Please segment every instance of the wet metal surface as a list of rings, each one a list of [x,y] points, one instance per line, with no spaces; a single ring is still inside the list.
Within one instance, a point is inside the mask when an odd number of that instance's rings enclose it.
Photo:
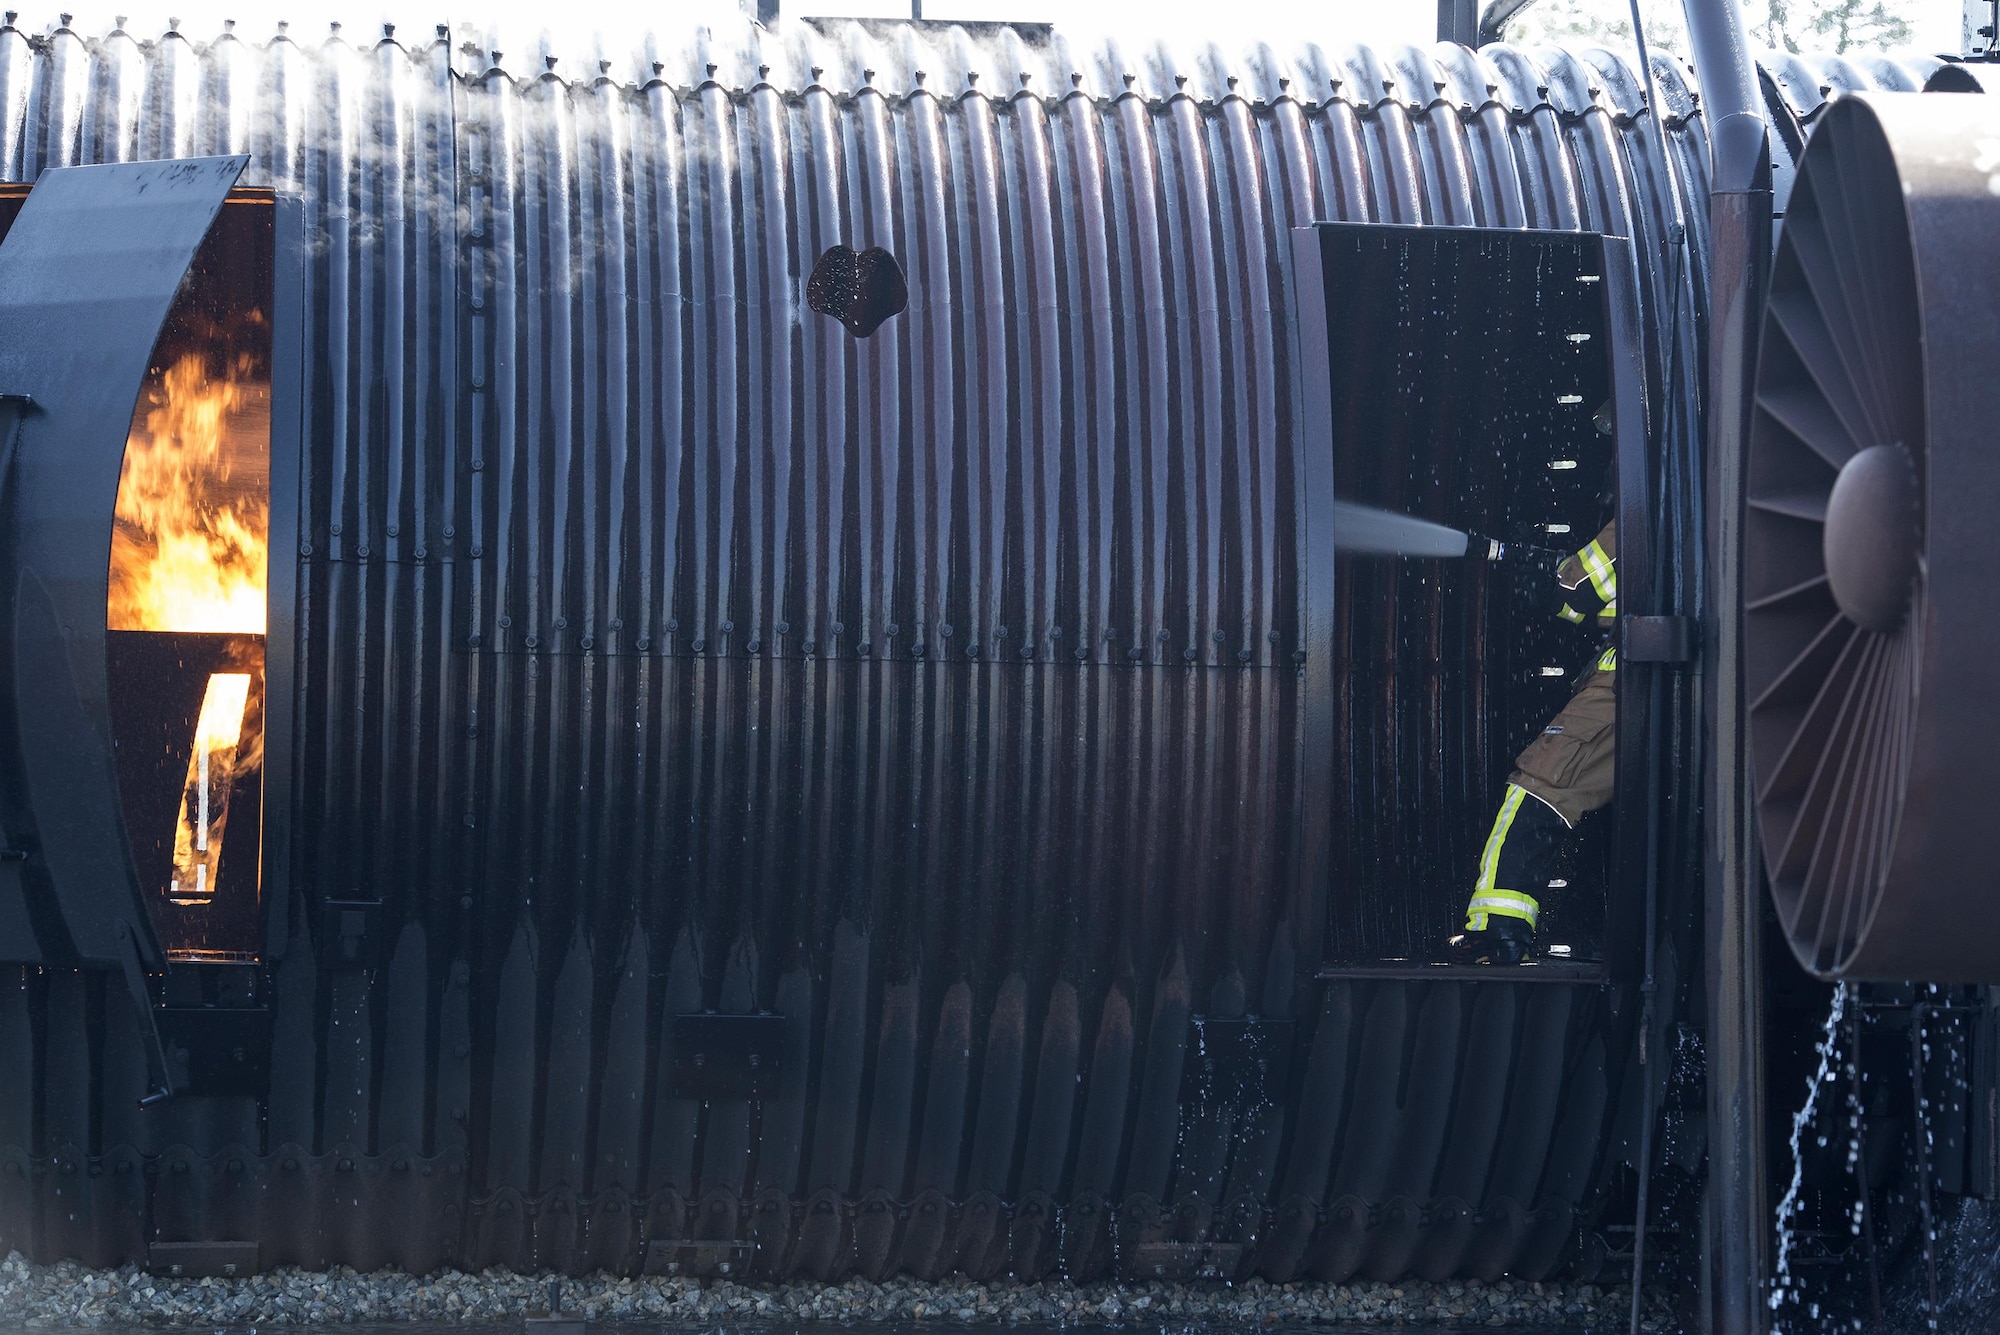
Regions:
[[[1668,161],[1636,126],[1637,80],[1610,56],[1310,47],[1281,55],[1072,47],[1060,35],[828,24],[693,34],[684,47],[604,63],[428,36],[37,39],[0,28],[0,176],[78,161],[241,150],[256,182],[301,194],[316,256],[307,305],[311,429],[297,543],[296,904],[274,975],[268,1097],[191,1101],[144,1114],[137,1026],[101,976],[27,969],[0,974],[0,1068],[33,1073],[0,1089],[0,1237],[44,1257],[143,1258],[151,1242],[258,1239],[263,1263],[636,1270],[742,1259],[761,1275],[1112,1274],[1142,1247],[1184,1247],[1270,1277],[1543,1274],[1568,1262],[1621,1170],[1637,1090],[1622,1076],[1632,1008],[1599,987],[1318,979],[1324,885],[1298,853],[1304,705],[1299,581],[1301,450],[1288,229],[1315,218],[1599,230],[1658,255],[1676,178],[1696,230],[1685,291],[1703,291],[1704,128],[1680,71],[1659,62]],[[675,1087],[677,1017],[713,1011],[786,1027],[775,1095],[703,1099]],[[1294,1025],[1286,1084],[1267,1097],[1183,1101],[1195,1018]],[[862,341],[802,304],[810,264],[832,244],[889,249],[908,275],[909,308]],[[1648,375],[1660,376],[1672,271],[1637,264]]]

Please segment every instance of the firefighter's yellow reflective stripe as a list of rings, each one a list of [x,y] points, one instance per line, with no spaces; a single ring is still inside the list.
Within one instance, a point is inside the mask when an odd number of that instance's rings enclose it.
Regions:
[[[1597,665],[1600,670],[1608,672],[1616,671],[1617,665],[1616,648],[1612,647],[1605,650],[1598,661]]]
[[[1559,616],[1564,620],[1573,624],[1582,624],[1585,620],[1585,616],[1567,603],[1564,603],[1559,612]]]
[[[1614,558],[1610,557],[1598,541],[1594,540],[1576,554],[1597,594],[1608,607],[1617,601],[1617,582]]]
[[[1485,930],[1488,925],[1487,919],[1491,914],[1524,920],[1532,930],[1537,924],[1539,911],[1538,901],[1526,895],[1504,890],[1495,890],[1481,894],[1475,894],[1468,904],[1467,929],[1474,931]]]
[[[1467,910],[1466,926],[1469,931],[1485,931],[1489,912],[1525,919],[1532,928],[1538,916],[1538,905],[1531,897],[1495,887],[1501,852],[1523,801],[1529,794],[1522,787],[1509,783],[1481,859],[1479,876]]]

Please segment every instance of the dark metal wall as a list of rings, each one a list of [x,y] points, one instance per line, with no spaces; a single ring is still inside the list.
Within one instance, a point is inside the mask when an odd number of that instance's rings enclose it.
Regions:
[[[33,38],[0,28],[0,177],[25,180],[55,163],[248,150],[255,182],[302,193],[316,250],[309,302],[311,422],[301,520],[295,879],[301,895],[270,991],[275,1037],[266,1099],[191,1098],[142,1114],[137,1023],[103,977],[29,969],[0,978],[0,1085],[0,1245],[107,1262],[186,1238],[258,1239],[264,1264],[742,1267],[763,1274],[1070,1272],[1211,1264],[1275,1276],[1548,1273],[1606,1200],[1635,1104],[1630,998],[1586,986],[1316,981],[1322,903],[1300,874],[1299,475],[1288,228],[1316,218],[1605,229],[1658,253],[1671,171],[1700,199],[1705,141],[1680,71],[1661,62],[1671,168],[1639,131],[1637,80],[1613,58],[1506,49],[1174,56],[940,27],[789,24],[773,35],[703,33],[659,63],[502,56],[461,42]],[[829,244],[887,245],[909,272],[911,309],[864,344],[802,308],[803,274]],[[768,1097],[696,1098],[686,1012],[776,1013],[780,1068]],[[1192,1016],[1271,1021],[1293,1059],[1233,1085],[1189,1059]],[[322,905],[380,900],[349,963]],[[1638,274],[1657,345],[1667,303],[1645,263]],[[1415,662],[1383,689],[1425,689]]]

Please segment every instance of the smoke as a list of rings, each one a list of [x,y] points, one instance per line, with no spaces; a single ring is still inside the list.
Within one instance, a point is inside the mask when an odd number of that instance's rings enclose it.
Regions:
[[[1348,502],[1334,501],[1334,539],[1336,548],[1349,553],[1445,558],[1462,557],[1467,551],[1468,537],[1464,532],[1424,520]]]

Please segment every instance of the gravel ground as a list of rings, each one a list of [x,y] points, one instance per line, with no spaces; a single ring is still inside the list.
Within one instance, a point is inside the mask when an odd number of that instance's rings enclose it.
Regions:
[[[1225,1324],[1236,1328],[1334,1322],[1622,1329],[1630,1301],[1624,1289],[1581,1284],[1509,1282],[1354,1284],[1097,1283],[1086,1285],[851,1280],[843,1284],[751,1284],[599,1275],[562,1281],[563,1312],[605,1321],[748,1324],[819,1322]],[[343,1267],[320,1273],[287,1268],[244,1279],[166,1280],[132,1267],[98,1271],[72,1262],[40,1266],[13,1254],[0,1264],[0,1326],[132,1326],[490,1320],[516,1319],[546,1303],[546,1279],[509,1273],[362,1274]],[[1648,1331],[1673,1329],[1663,1310],[1645,1324]]]

